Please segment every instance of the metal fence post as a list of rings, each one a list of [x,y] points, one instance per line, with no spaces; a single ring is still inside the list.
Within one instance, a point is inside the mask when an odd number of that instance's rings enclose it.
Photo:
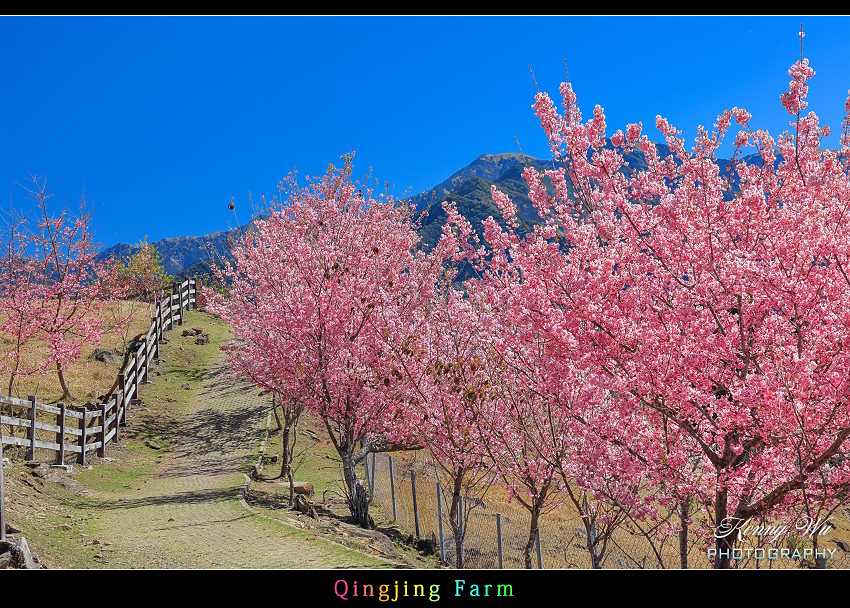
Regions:
[[[458,515],[459,521],[458,521],[461,537],[460,541],[461,545],[461,562],[465,564],[465,547],[466,525],[464,514],[464,501],[463,496],[459,496],[458,501],[459,506]],[[460,567],[459,563],[458,567]]]
[[[395,494],[394,473],[394,469],[392,457],[388,455],[389,461],[390,481],[392,502],[393,516],[393,520],[397,522],[396,496]]]
[[[420,531],[418,514],[417,497],[416,492],[415,475],[415,471],[411,470],[411,477],[412,491],[414,514],[416,536],[417,540],[420,538]]]
[[[503,570],[503,551],[502,528],[502,523],[501,514],[497,513],[496,516],[497,536],[498,550],[498,568]]]
[[[437,497],[438,523],[439,533],[440,551],[441,559],[444,563],[446,560],[445,553],[443,525],[442,506],[442,492],[440,483],[436,483]]]
[[[541,551],[540,536],[540,530],[538,525],[536,536],[536,546],[538,561],[538,569],[543,569],[542,555]]]

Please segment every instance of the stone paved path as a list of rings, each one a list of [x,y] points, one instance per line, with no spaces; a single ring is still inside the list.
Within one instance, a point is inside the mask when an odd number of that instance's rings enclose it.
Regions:
[[[223,380],[221,360],[203,379],[193,398],[190,411],[180,424],[175,445],[156,474],[140,489],[119,495],[101,510],[99,520],[103,540],[112,543],[115,566],[122,562],[121,555],[131,552],[137,560],[142,555],[144,567],[159,568],[316,568],[386,566],[386,562],[379,562],[307,533],[255,514],[245,508],[239,500],[239,491],[244,483],[244,464],[256,458],[258,437],[265,420],[267,407],[255,388]],[[105,567],[109,567],[110,555],[106,553]]]

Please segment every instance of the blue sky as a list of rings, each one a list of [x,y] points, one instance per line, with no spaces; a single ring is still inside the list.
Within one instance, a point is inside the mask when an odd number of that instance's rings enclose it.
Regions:
[[[249,195],[276,194],[276,183],[296,168],[301,176],[321,174],[343,154],[356,151],[354,176],[371,175],[399,197],[428,189],[484,153],[517,152],[547,158],[546,141],[531,108],[536,88],[528,67],[532,66],[539,87],[556,97],[565,62],[585,116],[598,104],[604,106],[610,133],[638,120],[656,142],[655,115],[665,115],[691,141],[699,124],[710,127],[723,109],[740,106],[753,113],[752,125],[777,135],[788,127],[789,117],[778,100],[790,80],[786,70],[799,56],[799,26],[805,27],[804,53],[817,73],[810,83],[810,107],[834,130],[826,145],[836,147],[850,80],[850,17],[771,16],[631,17],[392,17],[0,17],[0,178],[16,208],[27,208],[25,193],[15,182],[26,182],[30,173],[49,178],[55,197],[76,205],[84,185],[102,245],[216,232],[250,219]],[[234,197],[238,219],[226,208]]]

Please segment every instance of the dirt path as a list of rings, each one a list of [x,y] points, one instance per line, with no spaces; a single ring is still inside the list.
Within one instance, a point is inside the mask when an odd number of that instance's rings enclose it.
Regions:
[[[313,535],[253,513],[245,508],[239,499],[239,492],[245,481],[244,466],[256,457],[257,441],[266,417],[267,406],[255,388],[222,380],[223,360],[219,357],[216,364],[201,378],[192,398],[189,410],[179,424],[175,441],[155,474],[138,489],[112,496],[99,511],[98,520],[102,541],[110,543],[104,554],[104,567],[125,567],[129,564],[153,568],[317,568],[386,566],[386,562],[379,562]]]

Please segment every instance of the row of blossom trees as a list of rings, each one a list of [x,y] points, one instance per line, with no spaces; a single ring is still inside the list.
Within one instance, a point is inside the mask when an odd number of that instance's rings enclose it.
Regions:
[[[811,516],[846,500],[850,473],[845,444],[850,432],[850,353],[845,348],[850,320],[850,236],[846,228],[850,203],[850,99],[839,151],[820,149],[826,133],[814,114],[802,115],[812,70],[803,59],[788,71],[793,81],[781,101],[791,115],[793,131],[776,139],[749,126],[750,114],[737,108],[722,113],[711,134],[701,127],[692,150],[661,116],[656,123],[670,152],[664,157],[636,123],[608,137],[601,107],[584,123],[570,84],[563,83],[561,111],[544,92],[533,103],[554,155],[553,170],[523,173],[540,221],[522,236],[515,204],[495,188],[492,193],[505,222],[485,221],[482,242],[451,202],[444,205],[449,218],[438,246],[427,254],[420,246],[411,210],[383,195],[376,198],[350,181],[350,164],[284,196],[234,251],[237,263],[218,272],[232,287],[211,306],[233,325],[238,339],[230,348],[233,370],[277,395],[280,400],[308,408],[322,419],[342,461],[352,515],[360,525],[369,526],[368,504],[354,468],[370,451],[427,448],[450,479],[452,532],[463,540],[458,501],[465,482],[499,480],[532,514],[525,564],[529,567],[540,514],[567,500],[581,513],[592,565],[601,568],[614,531],[622,525],[647,534],[662,566],[662,544],[677,537],[684,568],[692,536],[714,551],[716,568],[728,567],[737,535],[716,533],[751,518]],[[734,122],[738,125],[730,167],[719,167],[715,155]],[[454,280],[459,264],[472,264],[476,276],[458,285]],[[642,153],[647,168],[634,171],[624,160],[627,153]],[[747,148],[755,149],[755,163],[741,160]]]
[[[30,216],[22,216],[14,209],[10,209],[2,240],[4,248],[0,260],[0,331],[9,346],[0,354],[0,371],[8,375],[7,393],[12,396],[16,379],[45,373],[54,368],[62,390],[61,400],[75,399],[66,379],[66,371],[80,358],[85,344],[97,344],[103,335],[122,334],[126,346],[130,318],[135,310],[131,305],[129,316],[115,305],[118,300],[128,296],[148,302],[148,307],[170,282],[155,248],[143,240],[135,254],[125,261],[103,258],[99,253],[91,227],[91,217],[83,197],[77,214],[64,205],[58,209],[51,204],[52,195],[45,179],[34,176],[25,187],[33,210]],[[108,307],[115,309],[111,316],[105,313]]]

